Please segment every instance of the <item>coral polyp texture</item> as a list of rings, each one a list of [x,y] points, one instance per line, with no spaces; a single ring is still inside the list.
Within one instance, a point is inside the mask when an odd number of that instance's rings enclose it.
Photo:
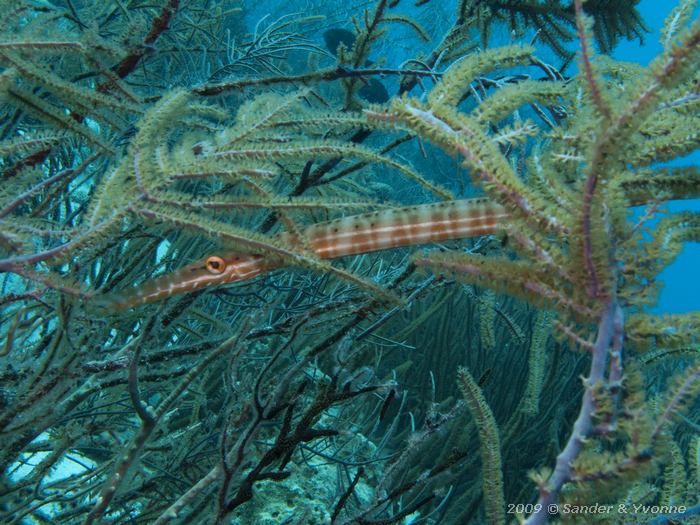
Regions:
[[[78,1],[0,0],[0,523],[323,524],[700,523],[700,339],[700,312],[659,313],[660,274],[700,232],[699,211],[669,212],[666,202],[700,199],[700,170],[692,155],[700,144],[700,26],[697,1],[680,0],[655,36],[638,0],[604,1],[377,0],[345,4],[328,2]],[[620,41],[656,38],[662,52],[646,66],[613,58]]]

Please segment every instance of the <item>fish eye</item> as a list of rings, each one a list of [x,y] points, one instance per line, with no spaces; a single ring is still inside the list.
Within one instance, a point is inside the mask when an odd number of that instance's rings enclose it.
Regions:
[[[216,275],[220,274],[224,271],[226,266],[225,262],[221,257],[217,256],[209,256],[206,261],[206,269],[212,274]]]

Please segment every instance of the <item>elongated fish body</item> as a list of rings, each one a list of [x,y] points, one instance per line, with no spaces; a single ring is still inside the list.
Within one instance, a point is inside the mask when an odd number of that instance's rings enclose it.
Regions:
[[[506,218],[506,212],[502,207],[485,199],[469,199],[452,201],[394,209],[347,217],[310,226],[305,231],[305,235],[315,253],[321,258],[327,259],[413,245],[418,245],[489,234]]]
[[[92,303],[92,307],[114,311],[118,311],[144,304],[158,301],[176,295],[195,291],[209,286],[247,280],[265,272],[279,268],[284,265],[278,260],[267,259],[261,255],[230,251],[226,251],[183,267],[175,271],[145,282],[135,287],[125,289],[117,292],[95,297]],[[222,264],[223,271],[219,273],[211,264]]]
[[[507,219],[507,212],[499,205],[484,199],[469,199],[406,207],[346,217],[309,226],[303,232],[307,245],[319,258],[330,259],[405,246],[418,245],[489,234]],[[111,310],[121,310],[210,286],[247,280],[261,274],[284,266],[284,262],[278,257],[234,251],[224,251],[132,288],[95,298],[95,305]],[[285,233],[277,237],[277,241],[301,251],[299,243],[292,235]]]

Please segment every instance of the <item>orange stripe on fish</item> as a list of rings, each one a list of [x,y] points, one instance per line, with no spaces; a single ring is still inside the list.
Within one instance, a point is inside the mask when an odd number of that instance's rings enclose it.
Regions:
[[[319,258],[328,259],[406,246],[424,244],[483,235],[491,233],[509,217],[503,207],[485,199],[469,199],[406,207],[346,217],[309,226],[303,232],[307,245]],[[146,282],[137,287],[95,298],[95,305],[113,310],[120,310],[163,299],[178,294],[190,292],[211,286],[247,280],[266,272],[283,267],[285,262],[276,257],[235,251],[225,251],[206,258],[165,275]],[[283,233],[276,238],[278,242],[295,246],[299,244],[290,233]]]

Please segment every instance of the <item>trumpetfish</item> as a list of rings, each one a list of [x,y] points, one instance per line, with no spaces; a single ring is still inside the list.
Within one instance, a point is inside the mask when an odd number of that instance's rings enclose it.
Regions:
[[[397,208],[345,217],[308,226],[301,232],[308,248],[323,260],[406,246],[426,244],[490,234],[509,216],[502,206],[483,198],[476,198]],[[208,256],[196,262],[132,288],[96,297],[95,305],[112,310],[121,310],[167,298],[174,295],[195,291],[206,287],[248,280],[266,272],[284,267],[285,263],[280,257],[237,251],[223,251]],[[299,240],[289,233],[281,233],[275,238],[278,242],[297,250],[301,249]]]

